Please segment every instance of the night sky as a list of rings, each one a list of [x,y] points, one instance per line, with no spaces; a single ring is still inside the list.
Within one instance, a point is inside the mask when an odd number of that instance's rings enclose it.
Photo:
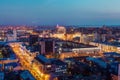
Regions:
[[[10,24],[14,25],[18,24],[23,25],[23,24],[36,25],[54,25],[58,24],[63,25],[105,25],[103,24],[110,25],[119,25],[120,23],[120,0],[0,0],[0,24]]]

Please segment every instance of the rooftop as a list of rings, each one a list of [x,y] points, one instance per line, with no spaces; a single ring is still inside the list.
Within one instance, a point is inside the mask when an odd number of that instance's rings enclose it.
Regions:
[[[35,59],[44,64],[50,64],[50,60],[45,57],[41,55],[37,55],[39,56],[35,57]]]
[[[18,63],[14,62],[12,63],[5,64],[5,66],[11,66],[15,67],[18,66]]]
[[[21,72],[20,77],[24,80],[35,80],[35,79],[31,74],[29,71],[25,70],[26,71]]]
[[[68,41],[64,41],[63,45],[61,46],[64,48],[92,48],[96,47],[96,46],[85,44],[76,42]]]
[[[54,59],[48,59],[50,60],[52,64],[61,65],[65,65],[67,64],[62,61],[58,59],[52,58]]]
[[[0,72],[0,80],[4,80],[4,72]]]
[[[85,59],[92,61],[96,63],[100,66],[104,68],[107,68],[107,63],[100,58],[96,58],[88,57]]]
[[[102,42],[94,41],[95,43],[99,43],[109,45],[113,46],[120,47],[120,42]]]
[[[104,55],[107,56],[118,57],[120,57],[120,54],[119,54],[115,52],[105,52]]]

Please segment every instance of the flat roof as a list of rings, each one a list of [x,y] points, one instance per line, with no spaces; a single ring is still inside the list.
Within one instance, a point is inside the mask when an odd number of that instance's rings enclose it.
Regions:
[[[103,44],[108,45],[119,47],[120,47],[120,42],[104,42],[94,41],[95,43],[99,43]]]
[[[0,71],[0,80],[4,80],[4,76],[6,75],[3,74],[5,73]]]
[[[112,72],[111,73],[115,75],[118,75],[119,66],[120,62],[113,62],[109,64],[112,66]]]
[[[24,80],[36,80],[33,76],[29,71],[25,70],[26,71],[21,72],[20,77]]]
[[[63,41],[65,42],[64,46],[61,47],[66,48],[93,48],[98,46],[96,46],[90,45],[81,43],[70,41]],[[66,45],[70,43],[72,45]],[[73,46],[73,44],[76,45],[78,46]]]
[[[56,38],[41,38],[40,36],[39,41],[63,41],[63,40]]]
[[[115,52],[105,52],[104,55],[116,56],[120,56],[120,54],[119,54]]]
[[[68,65],[66,63],[58,59],[52,58],[54,59],[48,59],[50,60],[52,64],[61,65]]]
[[[43,64],[50,64],[50,60],[45,57],[46,56],[39,55],[36,57],[34,58]]]
[[[13,57],[15,56],[7,58],[0,58],[0,62],[2,60],[13,60],[17,59]]]
[[[94,62],[98,64],[99,64],[99,66],[106,68],[107,67],[107,63],[100,58],[87,57],[86,59]]]
[[[13,66],[14,67],[18,66],[18,63],[14,62],[10,63],[4,65],[6,66]]]

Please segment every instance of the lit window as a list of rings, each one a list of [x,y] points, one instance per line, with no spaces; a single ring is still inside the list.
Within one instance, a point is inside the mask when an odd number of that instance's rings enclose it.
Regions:
[[[51,65],[47,65],[47,67],[51,67]]]

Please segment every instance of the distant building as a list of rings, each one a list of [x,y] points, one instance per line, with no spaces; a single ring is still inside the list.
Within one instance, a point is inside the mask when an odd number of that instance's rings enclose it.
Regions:
[[[99,36],[98,32],[94,32],[94,41],[99,41],[100,39],[100,34]]]
[[[56,27],[57,29],[57,33],[61,34],[65,34],[66,32],[66,28],[63,26],[59,26],[58,23]]]
[[[10,32],[11,31],[7,32],[7,33],[6,37],[7,35],[7,41],[16,41],[17,39],[17,31],[15,30],[12,31]]]
[[[0,30],[0,41],[4,41],[5,39],[5,31],[4,30]]]
[[[16,42],[17,39],[17,32],[14,28],[13,33],[13,37]]]

